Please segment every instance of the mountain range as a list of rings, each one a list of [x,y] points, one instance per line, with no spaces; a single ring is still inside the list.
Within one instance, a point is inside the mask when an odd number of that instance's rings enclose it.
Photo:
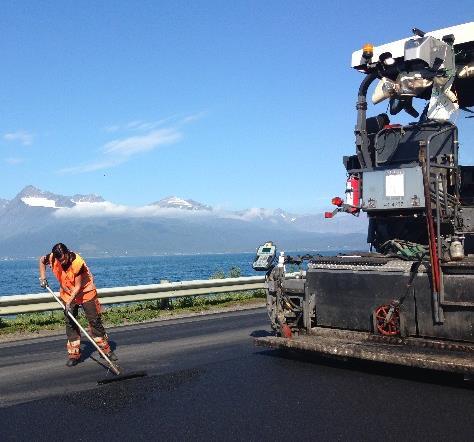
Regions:
[[[131,207],[110,202],[95,194],[66,196],[27,186],[11,200],[0,199],[0,258],[17,258],[38,256],[49,251],[54,243],[62,242],[87,256],[143,256],[167,254],[253,252],[261,243],[272,240],[282,249],[291,250],[366,249],[367,220],[365,216],[357,217],[341,214],[330,220],[324,219],[323,213],[301,215],[293,214],[280,209],[253,208],[241,211],[223,211],[193,200],[170,196],[140,207]]]

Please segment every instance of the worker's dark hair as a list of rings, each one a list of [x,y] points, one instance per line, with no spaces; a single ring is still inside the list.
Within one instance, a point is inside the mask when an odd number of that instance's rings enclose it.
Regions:
[[[61,243],[58,243],[53,246],[52,251],[53,256],[57,259],[59,259],[69,253],[69,250],[65,244]]]

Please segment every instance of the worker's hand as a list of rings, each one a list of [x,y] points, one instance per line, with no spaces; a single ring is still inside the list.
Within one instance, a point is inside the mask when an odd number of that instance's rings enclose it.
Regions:
[[[73,314],[74,303],[70,302],[67,302],[65,305],[65,310],[66,314],[69,313]]]
[[[46,278],[41,278],[39,279],[40,281],[40,286],[44,289],[49,286],[48,282]]]

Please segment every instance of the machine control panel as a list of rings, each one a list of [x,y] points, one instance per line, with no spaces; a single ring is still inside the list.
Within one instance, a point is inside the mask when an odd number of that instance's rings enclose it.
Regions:
[[[362,209],[368,212],[376,210],[417,209],[425,207],[422,170],[419,166],[414,167],[403,167],[396,169],[388,169],[363,172],[363,198]]]
[[[257,253],[253,263],[253,269],[257,271],[266,271],[270,269],[272,265],[276,255],[276,246],[270,241],[262,245],[257,249]]]

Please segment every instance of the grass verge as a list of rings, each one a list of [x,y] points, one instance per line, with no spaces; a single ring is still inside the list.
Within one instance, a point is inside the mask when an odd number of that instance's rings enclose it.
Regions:
[[[111,326],[138,323],[164,317],[190,312],[212,311],[220,308],[250,304],[256,301],[262,301],[265,297],[265,290],[254,290],[245,292],[192,297],[192,296],[180,298],[150,301],[106,307],[101,315],[106,326]],[[40,313],[20,314],[11,319],[0,318],[0,335],[33,332],[37,332],[41,330],[55,330],[64,328],[64,314],[58,311]],[[80,309],[79,320],[82,326],[87,327],[87,321]]]

